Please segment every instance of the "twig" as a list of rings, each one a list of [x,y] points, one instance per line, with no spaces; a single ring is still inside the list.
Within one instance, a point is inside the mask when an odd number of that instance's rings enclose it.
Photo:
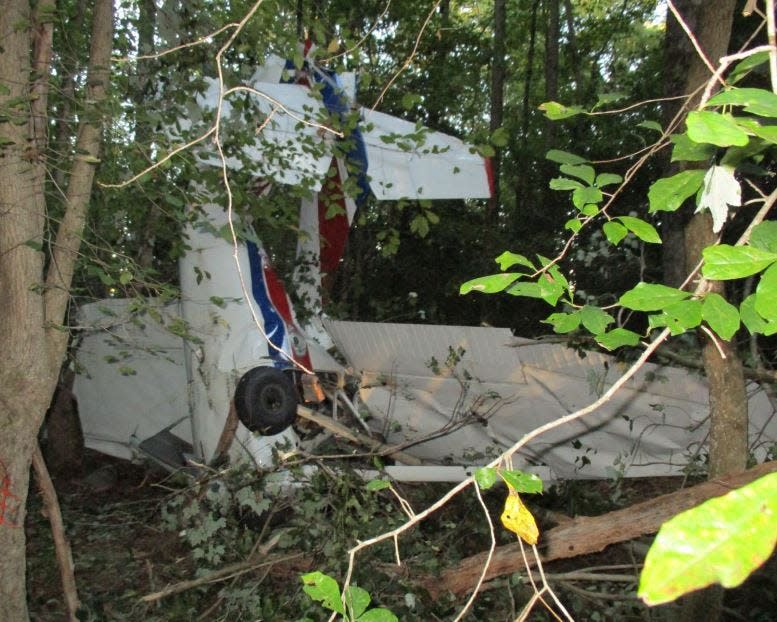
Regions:
[[[716,73],[716,67],[712,65],[710,60],[700,46],[694,34],[690,29],[682,16],[675,7],[673,0],[668,0],[668,4],[669,8],[693,45],[698,55],[714,76]],[[725,86],[725,81],[719,78],[721,85]]]
[[[43,499],[45,510],[51,526],[55,550],[59,568],[64,600],[69,622],[79,622],[76,613],[79,607],[79,601],[74,573],[74,567],[70,545],[65,532],[60,507],[55,489],[41,452],[39,444],[35,443],[31,460],[38,485]]]

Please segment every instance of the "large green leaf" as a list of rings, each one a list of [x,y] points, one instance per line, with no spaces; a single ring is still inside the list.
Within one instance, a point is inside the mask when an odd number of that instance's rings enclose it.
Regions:
[[[610,243],[617,246],[628,234],[628,229],[619,223],[611,221],[603,223],[602,230],[605,236]]]
[[[500,273],[476,278],[466,282],[460,286],[460,294],[464,295],[474,291],[491,294],[503,291],[508,287],[517,279],[524,275],[517,273]]]
[[[750,245],[759,249],[774,253],[777,253],[777,221],[766,221],[759,224],[752,230],[750,238]]]
[[[691,170],[682,172],[670,177],[659,179],[651,185],[648,194],[650,212],[663,211],[676,211],[686,199],[692,196],[701,188],[705,174],[704,170]]]
[[[740,317],[739,312],[736,307],[727,302],[722,296],[716,293],[708,293],[702,302],[702,316],[712,330],[724,340],[730,340],[739,328],[740,324]]]
[[[760,333],[769,336],[777,333],[777,322],[764,319],[756,310],[756,306],[757,298],[756,294],[750,294],[740,305],[740,313],[742,322],[752,334]]]
[[[555,333],[565,334],[576,330],[580,324],[580,319],[579,312],[573,313],[552,313],[544,322],[552,325]]]
[[[560,120],[578,115],[584,112],[580,106],[566,106],[554,101],[548,101],[550,102],[545,102],[539,106],[539,109],[543,111],[548,119],[553,120]]]
[[[346,591],[345,596],[346,606],[354,619],[357,619],[365,612],[371,601],[371,597],[367,591],[357,586],[349,586]]]
[[[665,307],[660,314],[649,316],[649,322],[650,328],[667,327],[670,329],[672,335],[679,335],[700,325],[702,321],[702,306],[700,300],[683,300],[672,304]]]
[[[499,470],[498,473],[506,483],[510,485],[516,492],[534,494],[542,493],[543,489],[543,483],[541,478],[535,474],[526,472],[519,470]]]
[[[661,310],[673,304],[686,299],[691,295],[689,293],[678,289],[659,284],[651,284],[640,282],[631,290],[624,293],[618,302],[623,306],[630,309],[640,311],[654,311]]]
[[[586,182],[589,185],[593,185],[596,178],[596,174],[594,168],[588,165],[576,165],[564,164],[560,166],[560,171],[566,175],[579,178]]]
[[[748,277],[761,271],[777,260],[777,253],[775,253],[750,246],[734,246],[723,244],[704,248],[703,255],[705,262],[701,272],[705,278],[713,280],[728,280]]]
[[[596,336],[596,341],[603,347],[608,350],[614,350],[623,346],[636,346],[639,342],[640,336],[636,333],[627,329],[621,328],[616,328],[611,331]]]
[[[614,318],[609,314],[598,307],[586,305],[579,312],[581,321],[584,327],[594,335],[598,335],[602,333],[606,330],[608,325],[614,322]]]
[[[748,113],[760,116],[773,117],[777,117],[777,94],[767,90],[752,88],[733,88],[717,94],[708,100],[705,106],[728,105],[744,106],[744,111]]]
[[[737,146],[744,146],[750,141],[747,134],[737,123],[732,115],[708,111],[693,111],[688,114],[687,121],[687,132],[690,139],[698,143],[707,143],[716,145],[720,147]]]
[[[667,521],[661,528],[647,555],[640,579],[638,595],[647,604],[656,605],[672,601],[684,594],[717,583],[729,588],[738,586],[771,555],[777,541],[777,473],[772,473],[721,497],[712,499]]]
[[[575,189],[572,195],[572,199],[573,203],[577,209],[582,209],[587,204],[596,204],[601,202],[604,198],[601,190],[596,187],[584,187]]]
[[[526,257],[520,254],[513,253],[509,251],[505,251],[494,260],[499,264],[500,269],[503,271],[508,269],[515,265],[521,265],[528,268],[533,271],[537,269],[533,263]]]
[[[321,602],[324,607],[341,614],[345,613],[338,584],[333,578],[318,571],[314,571],[301,576],[303,583],[303,589],[313,600]]]
[[[687,133],[673,135],[670,139],[674,145],[671,157],[671,162],[682,161],[709,161],[714,155],[716,151],[716,146],[707,144],[694,142],[688,137]]]
[[[568,152],[555,149],[551,149],[546,154],[546,159],[562,164],[576,165],[586,163],[586,159]]]
[[[755,310],[768,322],[773,321],[777,321],[777,263],[770,266],[762,275],[756,289],[756,293]]]
[[[638,238],[649,243],[661,243],[661,239],[657,231],[653,225],[639,218],[628,216],[620,216],[615,219],[619,221]]]

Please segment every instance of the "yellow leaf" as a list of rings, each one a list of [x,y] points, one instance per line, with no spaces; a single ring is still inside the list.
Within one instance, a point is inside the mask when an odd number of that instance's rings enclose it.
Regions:
[[[340,42],[336,39],[332,39],[329,44],[327,48],[327,52],[330,54],[334,54],[338,51],[340,47]]]
[[[521,500],[518,494],[513,488],[509,487],[509,494],[505,502],[504,510],[501,516],[502,523],[509,530],[515,533],[529,544],[533,545],[537,542],[539,535],[539,531],[537,525],[533,516]]]

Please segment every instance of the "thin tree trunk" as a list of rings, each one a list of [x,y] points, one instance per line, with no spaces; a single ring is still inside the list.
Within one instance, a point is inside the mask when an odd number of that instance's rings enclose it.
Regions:
[[[494,20],[493,51],[491,75],[490,129],[492,133],[502,126],[504,109],[504,87],[506,68],[506,52],[505,37],[506,15],[506,0],[494,0]],[[495,154],[492,159],[492,168],[494,187],[492,196],[488,204],[486,219],[487,225],[491,228],[497,221],[500,196],[501,147],[495,147]]]
[[[46,227],[44,190],[45,172],[43,160],[28,149],[27,139],[35,135],[35,112],[27,108],[14,108],[12,122],[0,123],[0,133],[8,140],[0,150],[4,164],[0,168],[0,258],[0,341],[5,349],[0,364],[0,516],[0,621],[23,622],[28,619],[25,584],[25,541],[23,527],[31,461],[39,429],[54,390],[67,343],[67,334],[58,329],[64,320],[74,268],[89,199],[100,138],[99,121],[96,109],[105,95],[112,40],[112,0],[96,0],[94,9],[87,101],[76,143],[77,154],[66,199],[66,209],[48,265],[48,274],[44,277],[44,254],[34,242],[42,242]],[[24,0],[7,0],[0,12],[0,30],[3,34],[3,50],[0,54],[0,82],[9,89],[0,95],[0,106],[19,101],[29,102],[33,86],[28,80],[34,57],[37,64],[49,57],[47,33],[19,27],[19,24],[33,24],[30,3]],[[48,68],[38,64],[35,69],[48,75]]]

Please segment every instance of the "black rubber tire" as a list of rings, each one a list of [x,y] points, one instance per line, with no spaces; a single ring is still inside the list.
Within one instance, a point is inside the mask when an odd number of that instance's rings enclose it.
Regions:
[[[271,367],[258,367],[252,369],[243,375],[237,385],[234,398],[238,418],[250,431],[268,436],[278,434],[290,426],[296,417],[298,399],[296,390],[289,376],[282,371]]]

